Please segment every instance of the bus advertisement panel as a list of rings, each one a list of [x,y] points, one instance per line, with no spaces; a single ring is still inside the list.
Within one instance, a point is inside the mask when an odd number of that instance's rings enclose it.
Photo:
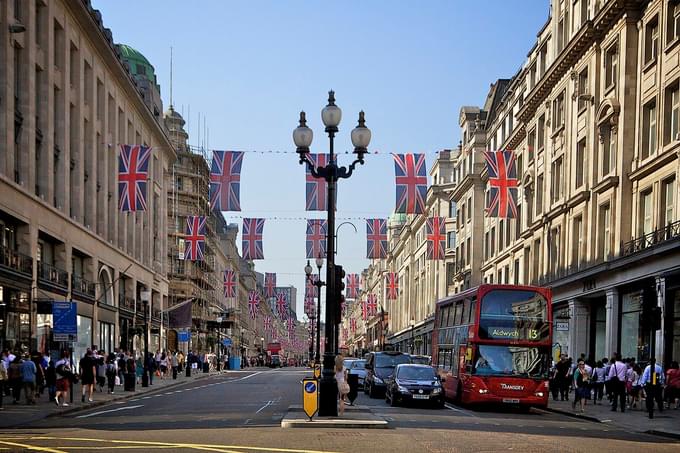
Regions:
[[[546,288],[512,285],[483,285],[439,301],[436,306],[433,336],[433,363],[443,379],[446,397],[462,403],[505,403],[526,406],[546,407],[548,400],[548,379],[552,336],[551,309],[551,291]]]

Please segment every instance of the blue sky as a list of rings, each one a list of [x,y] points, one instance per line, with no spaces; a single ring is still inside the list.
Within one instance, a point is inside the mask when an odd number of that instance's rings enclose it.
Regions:
[[[92,5],[102,12],[105,25],[112,29],[115,42],[128,44],[141,52],[154,64],[166,108],[170,100],[170,48],[173,47],[173,105],[184,115],[192,144],[198,144],[198,114],[207,119],[210,149],[270,151],[294,151],[291,135],[301,109],[307,112],[308,124],[315,132],[312,152],[327,152],[328,140],[324,133],[319,112],[326,104],[328,89],[334,89],[343,114],[335,150],[351,150],[350,131],[356,124],[359,110],[365,110],[367,125],[374,135],[369,150],[385,153],[426,152],[429,168],[437,150],[452,148],[459,142],[458,112],[462,105],[482,105],[491,82],[514,75],[522,64],[549,12],[549,0],[429,1],[266,1],[94,0]],[[242,224],[233,214],[246,217],[266,217],[264,243],[265,260],[255,262],[258,272],[278,272],[278,285],[296,285],[300,296],[304,290],[305,220],[279,220],[272,217],[325,218],[325,213],[305,212],[304,168],[297,163],[296,155],[248,153],[242,166],[241,213],[225,213],[228,221]],[[367,155],[365,165],[350,179],[339,182],[337,217],[387,217],[394,208],[394,168],[389,154]],[[363,220],[352,220],[359,232],[345,225],[339,232],[337,261],[349,272],[359,272],[369,264],[365,257],[365,226]],[[298,312],[301,317],[302,296],[298,297]],[[339,160],[349,164],[349,155]]]

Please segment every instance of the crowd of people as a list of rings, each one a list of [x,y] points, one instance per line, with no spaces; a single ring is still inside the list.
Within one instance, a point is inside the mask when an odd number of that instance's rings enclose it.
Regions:
[[[217,368],[217,357],[213,354],[197,354],[190,352],[186,355],[180,351],[159,351],[150,354],[144,359],[143,354],[137,354],[133,351],[113,351],[107,354],[93,346],[88,348],[82,357],[72,357],[69,350],[61,351],[58,358],[54,359],[47,354],[22,352],[2,351],[0,363],[0,410],[4,409],[3,402],[5,396],[9,396],[13,404],[20,404],[23,390],[26,405],[32,405],[47,392],[47,397],[58,406],[68,406],[69,394],[76,383],[81,383],[81,402],[93,402],[96,391],[113,394],[117,386],[124,386],[127,378],[126,390],[142,382],[145,367],[148,373],[149,384],[153,385],[153,378],[162,379],[176,378],[187,367],[202,369],[205,362],[211,370]]]
[[[680,408],[680,369],[677,361],[673,361],[666,371],[653,358],[643,365],[636,362],[635,358],[622,359],[619,353],[615,353],[611,359],[604,358],[595,362],[586,359],[584,354],[576,361],[563,354],[551,369],[550,386],[554,400],[569,401],[573,391],[572,408],[576,411],[577,405],[581,413],[585,412],[585,405],[590,401],[595,405],[608,401],[613,411],[639,408],[648,412],[650,418],[653,418],[655,402],[659,410]],[[646,402],[644,409],[642,401]]]

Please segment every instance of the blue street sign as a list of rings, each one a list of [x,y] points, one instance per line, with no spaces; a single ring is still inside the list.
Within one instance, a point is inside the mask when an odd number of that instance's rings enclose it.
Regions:
[[[232,340],[230,338],[226,338],[222,340],[222,344],[226,347],[230,347],[232,344]]]
[[[77,341],[77,306],[75,302],[63,302],[53,301],[52,304],[53,326],[53,341],[73,342]]]
[[[178,341],[181,342],[189,342],[191,335],[190,331],[179,331],[178,334]]]
[[[310,381],[305,383],[305,391],[308,393],[312,393],[316,391],[316,383]]]

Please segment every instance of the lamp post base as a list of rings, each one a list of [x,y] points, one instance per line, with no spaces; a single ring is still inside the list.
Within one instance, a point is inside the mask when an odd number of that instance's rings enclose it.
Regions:
[[[334,417],[338,415],[337,402],[338,404],[338,393],[337,382],[335,378],[334,367],[334,362],[335,358],[333,354],[324,353],[322,375],[319,384],[320,398],[318,416]]]
[[[142,387],[148,387],[149,385],[149,375],[147,370],[144,370],[144,372],[142,376]]]

